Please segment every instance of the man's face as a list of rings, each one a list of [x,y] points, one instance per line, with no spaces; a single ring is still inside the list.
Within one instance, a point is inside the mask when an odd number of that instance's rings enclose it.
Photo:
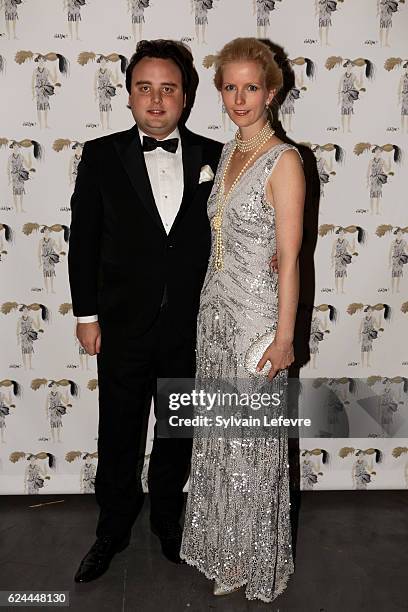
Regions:
[[[134,118],[140,129],[148,135],[160,139],[166,138],[176,127],[185,106],[185,97],[182,85],[182,74],[176,63],[170,59],[149,58],[145,56],[133,69],[131,84],[131,91],[128,102]]]

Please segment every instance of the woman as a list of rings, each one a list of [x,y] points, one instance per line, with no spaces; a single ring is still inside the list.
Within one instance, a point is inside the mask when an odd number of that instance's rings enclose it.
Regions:
[[[61,443],[61,431],[63,426],[62,415],[66,413],[66,407],[69,406],[67,397],[63,398],[61,393],[58,389],[58,385],[55,381],[51,381],[48,386],[50,389],[46,399],[46,417],[49,422],[50,426],[52,441],[54,443],[56,442],[56,438],[55,434],[57,434],[57,441]]]
[[[51,292],[55,294],[54,283],[54,279],[56,275],[55,266],[60,260],[60,255],[61,249],[51,235],[51,229],[45,225],[41,230],[44,235],[40,241],[38,250],[39,264],[42,269],[43,273],[45,288],[47,293]]]
[[[351,132],[351,128],[350,124],[351,116],[354,112],[354,104],[359,96],[359,89],[362,85],[362,75],[359,79],[353,71],[354,64],[349,60],[347,58],[343,65],[345,71],[340,81],[338,93],[339,101],[341,104],[341,111],[340,109],[342,124],[342,129],[344,133],[346,130],[346,119],[347,121],[347,128],[348,132]]]
[[[392,232],[396,237],[391,244],[389,255],[389,265],[392,270],[392,293],[400,293],[400,281],[404,274],[403,266],[408,263],[408,242],[403,238],[403,234],[406,230],[398,227]]]
[[[388,174],[391,170],[391,161],[386,162],[382,156],[382,151],[381,147],[375,146],[372,151],[373,155],[368,167],[367,175],[367,182],[370,192],[370,204],[371,214],[380,214],[380,200],[383,196],[383,186],[388,180]]]
[[[282,85],[282,75],[268,46],[253,38],[240,38],[226,45],[214,59],[216,69],[215,84],[220,91],[229,116],[238,128],[236,139],[225,144],[208,204],[208,213],[212,228],[212,245],[207,274],[201,295],[198,323],[196,386],[205,381],[216,386],[221,379],[239,387],[245,378],[253,389],[268,382],[263,369],[268,360],[272,365],[268,375],[270,379],[279,372],[277,378],[282,387],[287,381],[287,368],[293,361],[293,333],[298,300],[298,254],[301,246],[304,197],[304,177],[300,157],[296,148],[277,139],[268,121],[268,111],[274,97]],[[289,514],[289,488],[287,462],[287,431],[280,430],[277,437],[251,437],[247,439],[220,439],[219,432],[194,435],[191,476],[180,557],[215,581],[214,594],[224,594],[246,584],[246,598],[271,602],[283,591],[293,568]],[[275,340],[255,358],[262,375],[251,373],[246,358],[249,348],[259,338],[267,337],[275,331]],[[277,248],[279,283],[276,273],[270,271],[269,263]]]
[[[38,339],[39,325],[38,321],[36,322],[29,314],[29,308],[23,304],[20,309],[21,315],[18,320],[17,327],[17,334],[18,344],[20,345],[21,349],[24,368],[32,370],[32,355],[34,352],[34,341]]]
[[[21,145],[13,140],[10,146],[12,152],[8,161],[8,168],[9,184],[11,184],[15,208],[16,212],[26,212],[23,206],[23,197],[26,193],[25,186],[25,181],[29,180],[31,168],[31,161],[29,158],[25,158],[21,151]]]

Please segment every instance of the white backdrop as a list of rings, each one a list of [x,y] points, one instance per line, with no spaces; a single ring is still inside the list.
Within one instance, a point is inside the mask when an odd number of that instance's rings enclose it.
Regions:
[[[121,63],[130,58],[138,38],[176,38],[190,44],[201,77],[196,104],[189,121],[189,129],[226,142],[234,133],[212,82],[213,72],[203,67],[203,58],[236,36],[265,36],[282,46],[292,62],[296,82],[279,115],[290,139],[310,145],[316,157],[322,192],[319,215],[319,234],[315,256],[316,290],[311,342],[312,361],[301,370],[301,378],[324,377],[323,385],[344,394],[353,379],[368,379],[373,390],[380,394],[376,415],[367,416],[365,438],[301,438],[302,489],[408,488],[407,420],[403,410],[408,361],[408,284],[404,253],[407,253],[406,158],[408,123],[408,8],[403,1],[346,0],[342,2],[303,0],[101,0],[6,0],[0,19],[0,187],[0,305],[1,360],[0,365],[0,493],[68,493],[92,491],[97,455],[97,386],[95,358],[83,356],[75,340],[66,262],[66,232],[70,222],[69,202],[84,141],[132,126]],[[104,85],[117,87],[110,101],[100,93]],[[353,401],[344,405],[347,420],[354,422]],[[59,261],[43,264],[48,253],[59,253]],[[151,443],[151,427],[146,452],[146,467]],[[55,412],[58,405],[66,406],[59,417]],[[358,385],[354,399],[365,393]],[[336,416],[329,418],[329,425],[336,425]],[[313,79],[307,66],[314,66]]]

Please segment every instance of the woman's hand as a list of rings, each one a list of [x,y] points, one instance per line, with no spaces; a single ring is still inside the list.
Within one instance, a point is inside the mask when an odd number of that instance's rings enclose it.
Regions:
[[[290,342],[281,342],[274,340],[264,353],[257,366],[257,371],[261,371],[266,363],[270,360],[271,368],[269,371],[267,376],[269,380],[272,380],[279,370],[285,369],[294,362],[294,355],[293,344]]]

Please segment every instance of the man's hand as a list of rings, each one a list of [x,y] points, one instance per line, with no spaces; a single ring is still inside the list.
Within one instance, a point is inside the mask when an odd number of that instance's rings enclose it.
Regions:
[[[76,332],[77,337],[80,343],[89,355],[94,355],[100,353],[101,343],[101,332],[100,327],[98,322],[93,322],[89,323],[77,323]]]
[[[276,273],[278,273],[278,265],[277,254],[274,254],[271,260],[270,265],[272,271]]]

